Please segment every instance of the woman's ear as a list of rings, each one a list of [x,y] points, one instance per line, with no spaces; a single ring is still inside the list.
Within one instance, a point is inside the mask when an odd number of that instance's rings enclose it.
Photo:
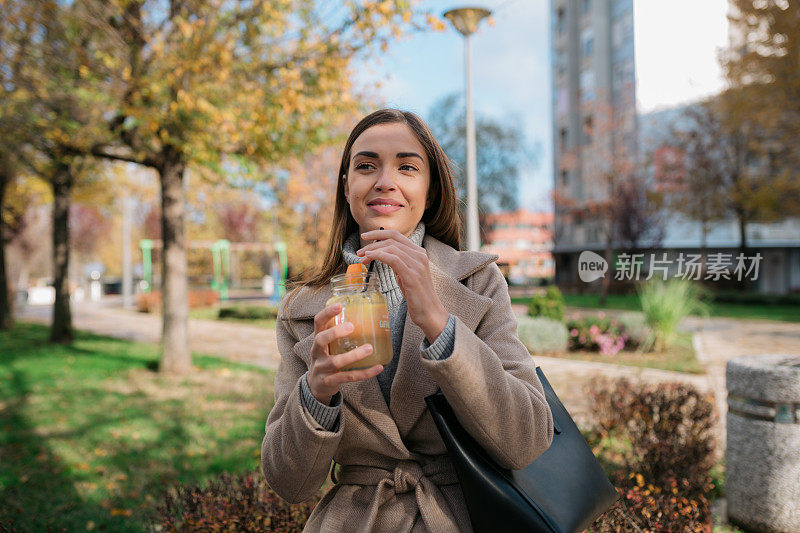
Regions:
[[[349,188],[346,174],[342,174],[342,179],[344,187],[344,195],[346,200],[349,204]]]

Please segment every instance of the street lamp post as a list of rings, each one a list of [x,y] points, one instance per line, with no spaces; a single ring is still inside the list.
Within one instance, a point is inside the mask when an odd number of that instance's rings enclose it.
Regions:
[[[465,74],[466,96],[466,125],[467,169],[467,250],[477,251],[480,247],[477,197],[477,173],[475,127],[472,103],[470,44],[470,37],[476,30],[481,20],[492,14],[488,9],[468,7],[449,10],[443,14],[464,37]]]

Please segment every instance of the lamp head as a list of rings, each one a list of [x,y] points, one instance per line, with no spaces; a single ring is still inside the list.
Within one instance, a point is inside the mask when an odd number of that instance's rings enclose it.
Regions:
[[[483,8],[473,7],[466,7],[464,8],[452,9],[442,15],[449,20],[458,32],[467,37],[475,32],[481,20],[491,15],[491,11]]]

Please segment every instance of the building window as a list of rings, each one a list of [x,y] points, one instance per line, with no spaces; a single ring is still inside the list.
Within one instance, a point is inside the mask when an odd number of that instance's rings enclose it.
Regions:
[[[590,27],[582,31],[581,36],[581,45],[582,53],[583,57],[591,57],[593,50],[593,31]]]
[[[584,143],[588,145],[592,145],[593,131],[593,119],[590,115],[584,119],[583,132],[584,130]]]
[[[562,152],[566,151],[567,147],[567,134],[568,136],[567,128],[563,127],[560,130],[559,134],[560,142],[560,149]]]
[[[566,53],[563,48],[559,48],[556,53],[556,68],[558,76],[563,76],[566,71]]]
[[[595,99],[595,77],[592,69],[586,69],[581,72],[579,82],[582,101],[590,101]]]
[[[565,11],[563,7],[558,7],[556,18],[557,22],[557,33],[560,34],[564,32],[565,16]]]
[[[568,184],[568,171],[566,170],[561,170],[561,186],[565,188]]]
[[[612,32],[612,40],[614,48],[619,48],[629,41],[633,35],[632,19],[630,11],[627,11],[623,13],[613,21]]]
[[[558,116],[563,116],[568,114],[569,109],[569,105],[568,92],[566,87],[563,87],[558,90],[557,95],[557,112]]]

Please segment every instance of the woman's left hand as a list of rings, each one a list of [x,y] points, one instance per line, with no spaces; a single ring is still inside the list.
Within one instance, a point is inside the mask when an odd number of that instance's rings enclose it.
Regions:
[[[406,300],[409,316],[414,323],[421,328],[429,342],[433,343],[444,329],[449,318],[449,314],[445,309],[435,292],[429,266],[429,260],[425,249],[416,245],[407,237],[396,230],[373,230],[360,234],[365,241],[374,241],[357,251],[357,255],[363,257],[362,263],[368,263],[373,260],[378,260],[390,266],[394,272],[401,290]]]

